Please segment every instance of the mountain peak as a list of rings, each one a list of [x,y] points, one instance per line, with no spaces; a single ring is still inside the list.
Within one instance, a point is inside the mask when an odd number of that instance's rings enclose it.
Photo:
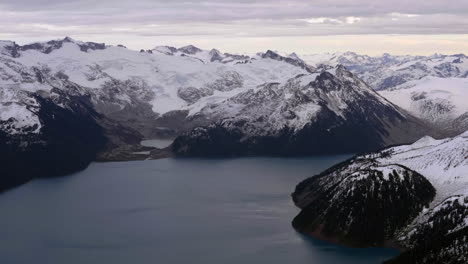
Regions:
[[[302,62],[302,59],[294,52],[290,54],[289,53],[288,57],[296,60],[301,60]]]
[[[259,53],[258,55],[265,59],[266,58],[273,59],[271,60],[283,61],[292,65],[294,65],[302,68],[308,72],[311,73],[315,72],[315,68],[305,63],[303,60],[290,57],[286,57],[282,56],[276,52],[268,49],[266,53]]]
[[[152,49],[155,51],[157,51],[164,54],[168,55],[172,55],[177,52],[177,48],[170,46],[157,46]]]
[[[343,56],[358,56],[358,54],[354,52],[350,51],[348,51],[341,54]]]
[[[262,57],[265,58],[277,59],[282,57],[282,56],[278,54],[278,53],[271,50],[267,50],[266,52],[262,54]]]
[[[63,40],[63,42],[78,42],[73,39],[73,38],[66,36]]]
[[[187,54],[191,54],[192,55],[202,51],[201,49],[193,45],[189,45],[182,47],[177,50],[179,51]]]
[[[222,53],[218,50],[214,48],[210,50],[209,54],[220,54]]]
[[[210,59],[211,62],[216,61],[221,61],[223,60],[223,56],[220,51],[216,49],[212,49],[209,53]]]

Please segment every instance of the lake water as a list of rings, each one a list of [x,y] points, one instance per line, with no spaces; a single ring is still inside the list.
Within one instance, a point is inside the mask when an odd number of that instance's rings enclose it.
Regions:
[[[0,263],[28,263],[105,264],[134,263],[139,264],[154,263],[163,264],[196,263],[205,264],[234,263],[238,264],[253,263],[308,263],[380,263],[398,253],[393,249],[350,249],[311,239],[296,233],[291,226],[291,221],[298,211],[290,199],[290,194],[298,182],[348,157],[346,156],[329,156],[302,159],[252,158],[217,160],[203,159],[173,159],[112,163],[94,163],[84,171],[67,177],[37,180],[0,195]]]

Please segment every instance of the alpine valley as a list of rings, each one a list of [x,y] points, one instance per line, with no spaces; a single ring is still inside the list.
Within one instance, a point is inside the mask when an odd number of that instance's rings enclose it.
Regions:
[[[388,263],[466,263],[468,259],[468,123],[468,59],[465,55],[397,56],[386,54],[374,57],[351,52],[313,55],[282,54],[271,50],[250,55],[224,53],[216,49],[204,50],[191,45],[182,47],[158,46],[149,50],[131,50],[122,45],[112,46],[101,43],[84,42],[67,38],[23,45],[10,41],[0,41],[0,159],[2,163],[0,191],[4,191],[35,178],[67,175],[86,168],[92,161],[121,161],[179,157],[302,156],[332,154],[362,153],[300,183],[292,196],[295,203],[302,210],[292,223],[295,229],[308,235],[354,247],[388,246],[402,249],[403,253]],[[140,145],[140,141],[147,139],[170,139],[174,142],[165,149]]]

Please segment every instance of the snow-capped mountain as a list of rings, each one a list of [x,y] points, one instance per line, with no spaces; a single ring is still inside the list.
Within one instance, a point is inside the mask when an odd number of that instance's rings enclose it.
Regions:
[[[188,114],[193,115],[200,109],[211,103],[217,103],[238,93],[268,82],[281,82],[300,74],[306,74],[310,67],[306,67],[301,61],[296,61],[280,56],[275,56],[270,52],[252,57],[228,54],[222,54],[215,50],[205,51],[192,46],[183,47],[178,49],[170,47],[158,47],[152,50],[140,52],[129,50],[121,46],[114,47],[95,43],[86,43],[66,38],[62,40],[19,46],[12,42],[1,42],[2,59],[0,84],[5,87],[33,92],[50,90],[50,85],[41,82],[40,75],[46,73],[63,78],[78,85],[91,95],[94,106],[99,112],[139,129],[144,135],[149,137],[169,131],[176,135],[182,130],[195,126],[195,124],[175,124],[167,120],[167,116],[180,116],[183,120]],[[144,127],[158,128],[149,130]]]
[[[427,76],[444,78],[453,77],[464,78],[468,77],[468,57],[462,54],[448,55],[435,54],[431,56],[395,56],[388,54],[377,56],[360,55],[353,52],[347,52],[343,53],[322,54],[310,55],[301,55],[300,57],[307,63],[312,65],[325,64],[331,65],[342,64],[358,76],[376,90],[382,90],[391,88],[405,83],[409,81],[417,80]]]
[[[468,110],[466,102],[468,98],[468,57],[462,54],[450,55],[443,55],[437,54],[430,56],[394,56],[387,54],[374,57],[351,52],[311,55],[303,55],[299,57],[311,65],[325,64],[329,65],[342,64],[390,101],[406,110],[412,114],[445,130],[447,135],[454,135],[464,132],[468,127],[468,122],[462,117]]]
[[[2,87],[33,92],[49,92],[52,86],[61,86],[57,79],[64,79],[79,86],[81,91],[90,95],[95,109],[100,113],[119,121],[149,137],[171,134],[175,136],[196,126],[211,124],[223,118],[231,117],[237,113],[230,113],[226,108],[213,106],[222,104],[227,100],[246,103],[248,99],[239,97],[257,90],[262,86],[269,87],[274,83],[282,84],[280,90],[297,76],[306,75],[296,79],[300,81],[313,81],[323,69],[317,69],[294,57],[284,57],[272,51],[260,53],[253,57],[223,53],[216,50],[205,51],[191,45],[180,48],[162,46],[142,52],[129,50],[122,46],[107,46],[103,44],[76,41],[70,38],[20,46],[12,42],[1,42],[2,53],[0,71]],[[290,118],[289,123],[301,123],[300,119],[305,117],[297,109],[298,116]],[[340,108],[339,98],[335,101],[328,99],[331,108]],[[42,76],[47,74],[54,77],[44,81]],[[209,111],[210,106],[215,110]]]
[[[442,259],[447,260],[468,259],[466,244],[460,241],[467,241],[468,223],[468,131],[456,137],[438,140],[427,136],[410,145],[403,145],[389,148],[352,158],[300,183],[293,194],[293,200],[302,210],[292,223],[298,230],[321,237],[355,245],[391,245],[395,243],[409,250],[392,263],[406,263],[410,260],[414,263],[437,263]]]
[[[207,126],[198,128],[177,138],[173,145],[174,152],[179,155],[244,155],[248,154],[275,155],[304,155],[325,153],[354,152],[374,149],[387,145],[414,141],[427,126],[387,101],[341,65],[334,68],[325,67],[314,73],[299,75],[283,83],[268,83],[238,94],[219,103],[202,108],[199,113],[203,116],[218,116],[219,121]]]

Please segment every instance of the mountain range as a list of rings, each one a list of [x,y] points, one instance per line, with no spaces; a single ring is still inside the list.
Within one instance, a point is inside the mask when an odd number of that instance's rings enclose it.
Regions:
[[[429,56],[393,56],[389,54],[374,57],[365,55],[361,55],[351,52],[340,53],[309,55],[300,56],[310,65],[321,64],[333,65],[338,64],[343,65],[391,102],[401,107],[417,117],[427,121],[439,127],[444,127],[453,136],[465,131],[468,127],[466,120],[468,105],[465,101],[468,96],[467,82],[468,70],[468,57],[463,54],[446,55],[436,54]],[[298,55],[292,54],[293,58]]]
[[[251,56],[225,53],[215,49],[203,50],[192,45],[181,47],[158,46],[153,49],[136,51],[127,49],[123,45],[113,46],[97,43],[78,41],[68,38],[22,45],[9,41],[0,41],[0,129],[2,156],[10,165],[3,179],[13,179],[3,186],[11,186],[37,176],[59,175],[85,167],[92,160],[121,160],[153,158],[170,155],[182,156],[305,155],[370,151],[390,145],[413,142],[425,135],[440,137],[464,132],[468,121],[466,105],[462,99],[465,94],[466,60],[465,55],[397,56],[368,57],[352,53],[299,56],[295,54],[285,55],[269,50]],[[176,138],[171,147],[163,151],[138,145],[141,139]],[[379,84],[390,76],[404,76],[404,80],[383,86]],[[44,165],[44,169],[34,174],[27,162]],[[448,65],[445,76],[440,72],[441,65]],[[44,162],[35,161],[39,152]],[[62,161],[63,169],[55,161],[58,157]],[[440,87],[449,82],[457,85]],[[21,165],[13,160],[22,160]]]

